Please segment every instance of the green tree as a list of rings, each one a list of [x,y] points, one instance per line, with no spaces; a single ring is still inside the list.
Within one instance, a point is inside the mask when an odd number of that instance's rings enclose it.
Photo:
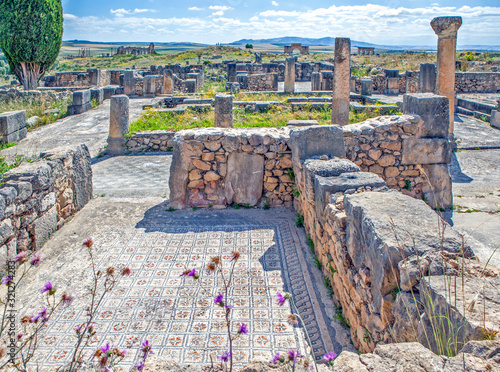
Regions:
[[[25,90],[36,89],[41,78],[56,60],[61,47],[63,28],[63,16],[61,0],[0,0],[0,46],[6,58],[11,70],[18,78]]]
[[[246,44],[245,48],[248,49],[253,49],[253,45],[251,44]]]

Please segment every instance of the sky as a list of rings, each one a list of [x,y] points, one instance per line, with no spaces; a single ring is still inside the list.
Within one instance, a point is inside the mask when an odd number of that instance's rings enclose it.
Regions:
[[[458,33],[458,45],[500,45],[500,0],[391,0],[366,2],[355,0],[328,1],[324,0],[110,0],[62,0],[64,15],[64,40],[74,39],[107,42],[194,42],[210,44],[232,42],[243,38],[256,39],[290,36],[317,38],[326,37],[348,37],[354,40],[385,45],[436,45],[436,36],[428,23],[436,16],[462,16],[463,24]]]

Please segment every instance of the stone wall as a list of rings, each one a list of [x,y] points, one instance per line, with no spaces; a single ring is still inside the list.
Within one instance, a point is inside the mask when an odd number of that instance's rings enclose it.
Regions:
[[[43,87],[88,87],[92,86],[103,87],[112,84],[117,84],[111,82],[112,76],[111,71],[96,69],[87,69],[87,71],[58,72],[53,75],[42,77]]]
[[[287,141],[289,137],[287,129],[233,129],[208,128],[201,130],[188,130],[177,133],[173,140],[173,156],[170,174],[171,206],[177,209],[189,207],[224,207],[233,203],[246,204],[251,206],[267,204],[271,206],[292,205],[293,181],[291,154]]]
[[[278,91],[278,75],[274,73],[270,74],[264,74],[248,75],[246,81],[246,89],[250,91]]]
[[[161,151],[170,151],[173,147],[173,139],[176,133],[172,132],[157,130],[155,131],[150,131],[138,132],[127,138],[125,145],[128,151],[134,153],[142,152]]]
[[[468,72],[457,72],[455,75],[455,89],[457,93],[475,93],[479,92],[486,93],[495,93],[500,92],[500,72],[483,73],[477,72],[478,73]]]
[[[344,137],[346,148],[347,158],[359,166],[362,171],[369,171],[382,177],[390,188],[400,191],[415,198],[430,200],[432,191],[427,180],[431,175],[428,169],[433,164],[448,164],[451,159],[451,149],[447,139],[441,138],[420,138],[425,135],[423,127],[425,122],[418,116],[403,115],[399,116],[379,117],[344,127]],[[451,180],[448,188],[451,195]]]
[[[41,160],[33,163],[25,163],[7,173],[0,188],[0,266],[4,266],[7,258],[12,258],[22,251],[34,251],[39,249],[54,231],[58,229],[77,211],[84,207],[92,197],[92,175],[90,154],[86,146],[82,144],[73,150],[66,149],[49,153],[43,155]]]

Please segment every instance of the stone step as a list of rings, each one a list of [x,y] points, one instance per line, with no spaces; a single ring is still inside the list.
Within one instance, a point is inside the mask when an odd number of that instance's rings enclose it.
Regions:
[[[491,115],[491,111],[495,109],[495,106],[484,103],[479,102],[465,99],[461,98],[457,98],[457,107],[462,107],[468,110],[481,112],[488,115]]]

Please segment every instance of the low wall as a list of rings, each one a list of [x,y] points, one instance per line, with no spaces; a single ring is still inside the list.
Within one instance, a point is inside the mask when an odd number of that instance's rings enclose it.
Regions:
[[[46,76],[42,78],[44,88],[45,87],[88,87],[92,86],[103,87],[112,84],[117,84],[112,82],[112,74],[110,71],[97,69],[88,69],[85,71],[58,72],[53,75]]]
[[[246,89],[250,91],[278,91],[278,76],[275,72],[271,74],[264,74],[248,75],[246,79],[247,84]]]
[[[24,163],[19,167],[7,172],[0,189],[0,266],[4,266],[7,259],[12,258],[22,251],[34,251],[39,249],[54,231],[58,229],[77,211],[84,207],[92,196],[92,181],[91,158],[87,147],[83,144],[72,150],[62,150],[44,154],[41,160],[33,163]]]
[[[127,138],[125,145],[128,151],[132,153],[146,152],[153,151],[170,151],[173,147],[173,139],[176,133],[158,130],[156,131],[150,131],[138,132]]]
[[[457,93],[475,93],[479,92],[484,93],[495,93],[500,92],[500,72],[483,73],[477,72],[478,73],[470,72],[457,72],[455,75],[455,89]]]

